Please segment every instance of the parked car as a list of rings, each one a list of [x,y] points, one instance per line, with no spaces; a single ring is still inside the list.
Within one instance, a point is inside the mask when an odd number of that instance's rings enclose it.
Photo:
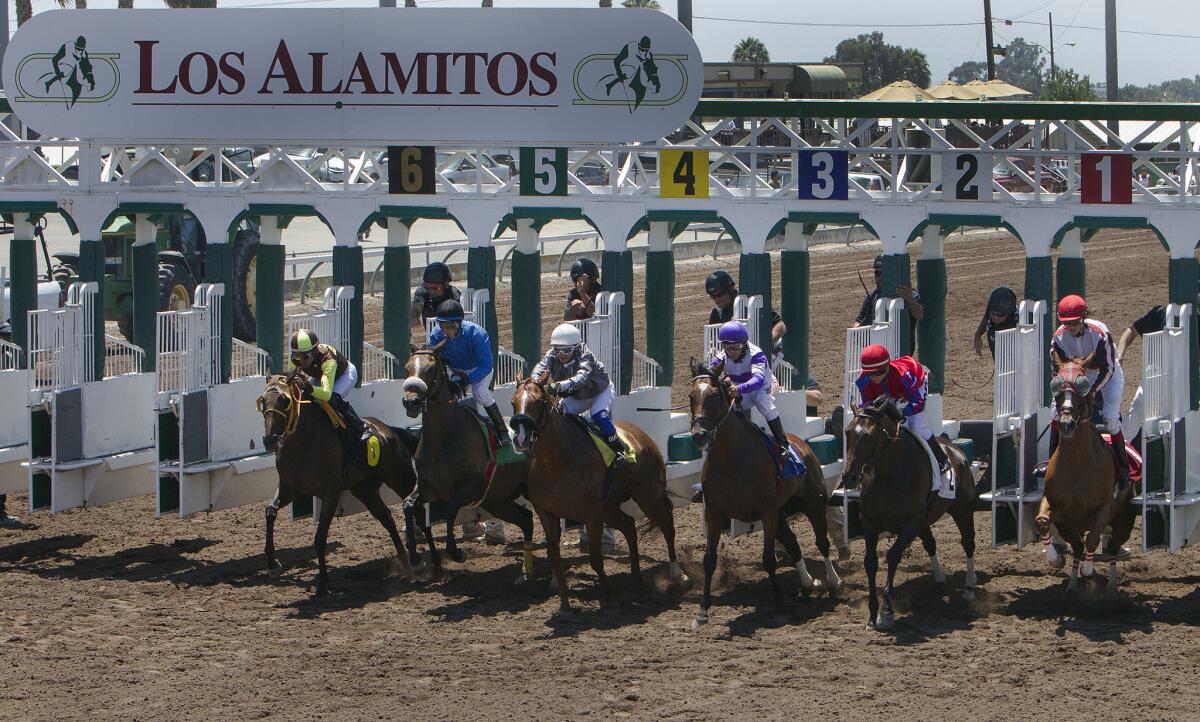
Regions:
[[[604,186],[608,184],[610,180],[609,171],[600,164],[596,162],[588,162],[580,165],[573,172],[576,177],[586,185],[593,186]]]
[[[445,168],[443,174],[446,179],[455,184],[473,184],[477,182],[477,174],[476,159],[481,157],[483,166],[503,182],[511,179],[513,170],[509,165],[498,162],[493,156],[485,153],[481,155],[471,154],[461,158],[455,164],[451,160],[454,154],[438,152],[437,157],[437,165],[439,169]],[[495,184],[494,180],[485,173],[483,177],[483,184]],[[451,163],[449,167],[445,167],[447,163]]]
[[[1013,164],[999,163],[992,169],[993,181],[1010,192],[1033,192],[1033,186],[1014,172],[1012,166],[1019,168],[1023,172],[1033,179],[1035,174],[1031,169],[1033,164],[1029,159],[1022,157],[1007,157],[1007,162]],[[1041,169],[1042,175],[1041,184],[1044,191],[1055,193],[1065,192],[1068,182],[1063,170],[1051,164],[1041,163]]]

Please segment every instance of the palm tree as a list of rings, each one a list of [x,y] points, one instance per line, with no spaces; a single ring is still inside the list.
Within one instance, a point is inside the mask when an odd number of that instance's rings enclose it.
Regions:
[[[753,37],[746,37],[739,42],[732,55],[732,62],[738,62],[762,64],[770,62],[770,58],[768,50],[760,39]]]
[[[599,8],[612,8],[612,0],[599,0]]]
[[[417,7],[416,0],[405,0],[405,7]]]
[[[662,9],[661,4],[656,0],[623,0],[622,7],[629,8],[644,8],[661,11]]]
[[[117,5],[118,9],[133,9],[133,0],[118,0]]]
[[[32,9],[31,0],[15,0],[15,9],[18,26],[22,25],[32,17]]]

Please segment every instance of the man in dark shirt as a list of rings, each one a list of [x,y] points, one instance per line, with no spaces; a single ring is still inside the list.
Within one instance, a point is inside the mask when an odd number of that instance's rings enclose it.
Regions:
[[[568,292],[564,316],[565,321],[585,320],[594,316],[596,296],[603,290],[601,285],[599,270],[594,262],[586,257],[576,261],[571,267],[570,274],[573,286]]]
[[[876,285],[874,289],[867,293],[854,324],[853,328],[871,325],[874,321],[875,304],[880,299],[883,264],[883,254],[876,256],[873,263],[873,271]],[[903,299],[910,316],[910,345],[914,352],[916,347],[916,322],[924,317],[924,308],[920,301],[920,296],[908,285],[897,285],[896,290],[899,297]]]
[[[414,292],[410,314],[410,326],[421,324],[436,316],[438,305],[447,300],[461,301],[461,293],[459,289],[451,284],[452,276],[449,268],[444,262],[432,262],[424,269],[422,285]]]
[[[710,312],[708,325],[723,324],[733,319],[734,302],[738,294],[735,283],[731,275],[723,270],[718,270],[708,276],[705,283],[706,292],[714,304],[714,308]],[[788,330],[779,313],[772,310],[771,315],[771,321],[772,355],[781,352],[781,340]]]
[[[1120,366],[1128,349],[1137,337],[1164,330],[1166,321],[1164,305],[1156,305],[1125,329],[1117,343],[1116,360]],[[1140,435],[1144,421],[1144,404],[1143,387],[1139,384],[1128,409],[1122,417],[1122,428],[1124,436],[1130,439],[1135,448],[1140,446]]]
[[[1017,323],[1017,304],[1015,292],[1010,287],[1002,286],[993,290],[990,296],[982,318],[975,332],[974,339],[974,349],[977,355],[981,357],[982,353],[982,339],[985,335],[992,358],[995,358],[995,338],[998,331],[1015,328]]]

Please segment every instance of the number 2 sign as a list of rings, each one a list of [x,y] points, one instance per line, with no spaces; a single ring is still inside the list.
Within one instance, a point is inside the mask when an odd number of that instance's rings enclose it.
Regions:
[[[992,171],[991,154],[983,153],[950,151],[942,154],[942,171],[941,181],[943,198],[947,200],[966,201],[990,201],[992,197]]]
[[[1132,204],[1133,157],[1127,154],[1115,153],[1083,153],[1080,162],[1081,186],[1081,204]]]
[[[804,150],[798,152],[797,177],[798,198],[802,200],[846,200],[848,196],[848,153],[844,151],[812,150]]]

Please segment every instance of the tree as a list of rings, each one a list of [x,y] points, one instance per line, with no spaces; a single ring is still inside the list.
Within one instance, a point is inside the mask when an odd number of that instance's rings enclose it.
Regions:
[[[960,84],[965,84],[974,80],[986,80],[986,64],[981,62],[973,61],[966,61],[949,72],[948,79]]]
[[[1006,55],[996,66],[996,73],[998,78],[1008,83],[1029,91],[1035,95],[1039,94],[1047,74],[1046,63],[1041,47],[1017,37],[1007,46]]]
[[[826,58],[824,62],[836,64],[862,63],[862,81],[852,89],[853,94],[862,95],[901,79],[907,80],[921,87],[927,87],[930,82],[930,73],[927,59],[923,53],[915,49],[907,49],[897,45],[886,45],[881,31],[868,34],[863,34],[842,41],[836,46],[834,55]]]
[[[762,64],[770,62],[770,58],[768,50],[760,39],[753,37],[746,37],[739,42],[735,48],[731,58],[733,62],[738,62]]]
[[[599,0],[599,8],[612,8],[612,0]]]
[[[662,9],[661,4],[656,0],[623,0],[622,7],[629,8],[644,8],[661,11]]]
[[[1048,101],[1096,101],[1097,97],[1092,87],[1090,77],[1086,75],[1080,75],[1071,68],[1058,67],[1056,73],[1056,79],[1046,81],[1041,88],[1040,99]]]

